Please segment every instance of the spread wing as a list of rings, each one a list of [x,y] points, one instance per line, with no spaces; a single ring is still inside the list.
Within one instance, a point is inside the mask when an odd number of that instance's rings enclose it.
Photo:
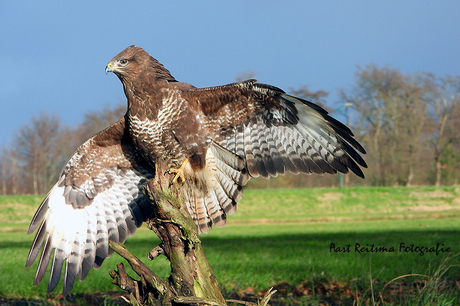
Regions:
[[[210,173],[216,173],[214,180],[209,184],[208,193],[203,197],[192,187],[184,189],[184,198],[190,213],[201,231],[208,234],[213,224],[219,227],[225,226],[226,216],[235,213],[237,202],[242,198],[243,188],[251,177],[261,176],[267,178],[290,172],[296,174],[349,172],[349,170],[364,179],[364,175],[360,167],[368,167],[359,153],[365,154],[365,150],[355,139],[350,129],[338,121],[328,115],[327,111],[313,103],[288,95],[280,89],[269,85],[259,84],[254,80],[215,87],[189,90],[181,94],[187,100],[191,108],[201,109],[203,115],[201,121],[212,140],[206,156],[206,163],[211,169]]]
[[[125,118],[86,141],[73,155],[63,169],[58,182],[50,191],[35,213],[29,228],[28,235],[38,229],[27,259],[26,268],[31,266],[42,248],[33,285],[40,283],[43,278],[50,260],[52,259],[48,289],[48,293],[54,290],[59,281],[63,264],[65,265],[64,296],[70,292],[77,276],[81,280],[85,279],[92,266],[96,270],[106,257],[111,256],[112,251],[108,246],[108,239],[123,243],[128,236],[132,236],[136,230],[152,213],[149,202],[142,193],[142,188],[146,181],[154,176],[154,170],[136,151],[125,128]]]
[[[326,110],[315,104],[289,95],[280,89],[272,86],[258,83],[254,80],[216,87],[188,90],[187,97],[192,101],[199,101],[200,106],[207,119],[205,123],[208,129],[214,133],[214,140],[228,150],[245,159],[249,173],[253,177],[261,176],[267,178],[290,172],[296,174],[349,172],[350,170],[360,177],[365,178],[360,167],[368,167],[358,152],[365,154],[365,150],[354,138],[352,131],[347,127],[335,119],[329,116]]]

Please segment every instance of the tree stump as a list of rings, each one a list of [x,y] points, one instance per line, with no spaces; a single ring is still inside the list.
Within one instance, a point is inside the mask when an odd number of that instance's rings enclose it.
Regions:
[[[169,188],[169,176],[164,177],[164,168],[157,166],[155,179],[149,181],[144,191],[154,208],[154,215],[147,223],[149,228],[163,241],[149,253],[149,259],[153,260],[160,255],[165,255],[170,262],[171,272],[168,280],[163,280],[119,243],[109,242],[110,247],[117,253],[128,261],[134,271],[140,276],[140,280],[135,280],[127,274],[122,263],[117,264],[117,271],[111,271],[110,274],[113,279],[113,283],[130,294],[130,302],[134,305],[226,305],[217,283],[216,279],[203,250],[196,226],[177,192],[175,187]]]

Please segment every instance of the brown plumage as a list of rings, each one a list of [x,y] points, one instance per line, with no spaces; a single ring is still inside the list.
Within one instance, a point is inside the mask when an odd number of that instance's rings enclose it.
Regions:
[[[354,139],[351,130],[328,115],[324,109],[310,102],[287,95],[279,88],[257,83],[253,80],[221,86],[199,89],[189,84],[177,82],[164,67],[141,48],[130,46],[112,59],[105,70],[114,72],[121,81],[128,100],[128,123],[133,142],[146,159],[154,164],[160,162],[177,169],[188,158],[189,164],[184,167],[185,185],[181,190],[190,212],[201,232],[209,232],[211,225],[224,226],[226,215],[235,212],[237,201],[241,199],[243,187],[251,177],[273,177],[287,172],[298,173],[334,173],[338,171],[347,173],[349,169],[360,177],[364,177],[359,165],[366,168],[366,163],[355,150],[365,154],[365,149]]]
[[[107,244],[108,239],[124,242],[151,213],[150,207],[141,190],[146,181],[154,176],[156,163],[165,164],[173,170],[183,166],[183,185],[177,184],[186,205],[200,232],[208,233],[213,225],[220,227],[225,226],[226,216],[236,212],[236,203],[242,198],[243,188],[251,177],[272,177],[289,172],[297,174],[348,172],[350,170],[360,177],[364,177],[360,167],[367,167],[359,153],[366,152],[355,139],[350,129],[328,115],[324,109],[310,102],[288,95],[280,89],[251,80],[221,86],[199,89],[189,84],[178,82],[160,63],[139,47],[130,46],[112,59],[106,67],[106,72],[114,72],[121,81],[128,100],[128,113],[117,123],[88,140],[74,154],[64,168],[59,180],[38,209],[30,225],[29,234],[39,227],[27,260],[26,267],[31,266],[44,243],[34,284],[38,284],[43,278],[54,248],[48,291],[52,291],[58,283],[63,263],[65,267],[64,295],[70,292],[76,277],[83,281],[91,267],[96,268],[112,253]]]
[[[43,243],[43,247],[33,285],[40,283],[52,256],[51,272],[47,291],[52,292],[59,282],[62,267],[65,260],[64,296],[69,293],[77,276],[81,281],[86,277],[91,267],[97,269],[106,257],[111,255],[112,251],[108,246],[108,239],[123,243],[127,237],[133,235],[145,220],[152,215],[151,205],[141,192],[145,183],[155,175],[155,169],[143,159],[132,143],[126,123],[125,116],[117,123],[94,136],[80,146],[67,163],[61,173],[59,180],[46,197],[37,210],[29,227],[28,235],[38,229],[27,259],[26,268],[33,264]]]

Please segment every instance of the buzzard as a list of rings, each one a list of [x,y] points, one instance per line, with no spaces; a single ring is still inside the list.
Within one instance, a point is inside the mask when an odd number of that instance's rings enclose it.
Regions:
[[[173,176],[170,183],[176,185],[200,233],[209,233],[213,224],[218,228],[225,225],[227,215],[235,214],[237,202],[242,198],[243,188],[251,177],[269,178],[289,172],[296,174],[352,172],[364,179],[361,167],[368,167],[359,153],[365,154],[365,150],[355,139],[350,129],[328,115],[327,111],[315,104],[287,94],[279,88],[252,80],[215,87],[199,88],[177,81],[166,68],[140,47],[130,46],[113,58],[106,67],[106,72],[112,72],[121,80],[128,103],[127,114],[115,124],[91,138],[78,148],[64,167],[58,181],[41,204],[32,220],[28,235],[38,229],[27,259],[26,267],[31,266],[42,249],[34,282],[36,286],[42,279],[52,256],[48,292],[53,291],[58,284],[63,264],[65,268],[63,295],[70,293],[77,275],[81,281],[86,277],[91,267],[98,268],[104,259],[112,254],[108,240],[123,242],[153,213],[142,192],[143,185],[155,175],[155,166],[159,163],[167,166]]]

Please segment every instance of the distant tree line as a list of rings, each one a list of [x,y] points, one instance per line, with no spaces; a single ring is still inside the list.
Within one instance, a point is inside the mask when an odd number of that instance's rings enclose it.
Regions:
[[[379,68],[374,65],[370,65],[363,69],[358,69],[355,87],[348,91],[342,89],[340,104],[346,105],[345,116],[358,138],[365,146],[369,153],[366,159],[370,167],[366,172],[367,177],[366,184],[375,186],[448,185],[457,184],[459,179],[460,161],[459,133],[460,129],[460,77],[447,76],[437,77],[430,73],[418,73],[411,75],[404,75],[397,69],[387,68]]]
[[[76,127],[70,127],[62,123],[59,117],[42,111],[38,116],[33,116],[28,124],[21,126],[15,134],[9,147],[3,147],[0,152],[0,178],[2,194],[46,194],[57,180],[61,169],[79,145],[98,132],[114,123],[126,113],[126,105],[120,105],[116,107],[106,107],[99,111],[90,112],[85,115],[83,122]]]
[[[460,169],[460,77],[447,76],[439,77],[429,73],[403,74],[397,69],[370,65],[363,68],[359,67],[355,75],[356,83],[353,88],[340,90],[339,100],[333,106],[325,104],[328,93],[322,90],[310,91],[306,85],[296,89],[291,88],[289,92],[294,95],[319,104],[327,109],[332,115],[351,127],[357,139],[361,142],[368,152],[365,157],[370,168],[364,170],[367,179],[363,180],[351,174],[342,175],[344,186],[381,186],[446,185],[458,184]],[[77,147],[94,134],[112,124],[124,115],[127,107],[124,103],[115,107],[107,106],[101,110],[86,114],[82,123],[75,127],[70,127],[62,123],[59,117],[43,112],[31,118],[30,123],[22,126],[16,132],[11,143],[0,148],[0,181],[2,194],[45,194],[57,180],[60,169]],[[339,186],[338,176],[325,175],[321,176],[287,175],[268,180],[261,179],[251,180],[249,186],[255,188],[306,187]],[[255,76],[254,72],[246,72],[237,77],[238,80]]]

